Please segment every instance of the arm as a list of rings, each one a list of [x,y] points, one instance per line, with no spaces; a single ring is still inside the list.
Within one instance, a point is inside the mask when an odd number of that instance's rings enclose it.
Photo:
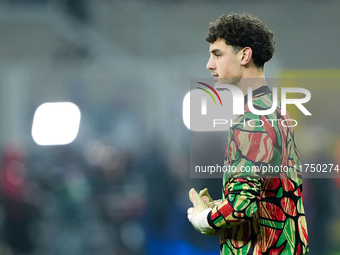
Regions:
[[[234,226],[252,218],[257,210],[257,203],[256,203],[259,198],[260,181],[258,178],[242,177],[232,178],[228,183],[226,188],[228,193],[224,201],[218,206],[212,209],[212,210],[208,215],[208,222],[210,226],[216,229],[221,228],[233,227]]]
[[[215,229],[232,227],[251,219],[257,210],[257,202],[260,198],[260,190],[261,186],[260,175],[256,171],[255,166],[266,165],[270,162],[273,156],[273,144],[271,139],[267,132],[263,130],[253,130],[239,129],[235,128],[232,132],[229,144],[226,152],[230,169],[236,171],[227,173],[228,178],[224,185],[224,201],[218,206],[212,209],[208,216],[208,224]],[[250,172],[245,172],[245,170],[250,170]]]

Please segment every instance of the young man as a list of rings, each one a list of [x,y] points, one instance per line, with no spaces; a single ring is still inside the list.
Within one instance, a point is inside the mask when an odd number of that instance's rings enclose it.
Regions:
[[[207,40],[210,44],[210,58],[207,64],[207,69],[211,71],[217,83],[223,83],[223,79],[227,78],[228,82],[239,87],[245,96],[245,113],[237,118],[229,131],[225,155],[225,165],[237,170],[226,172],[223,180],[222,203],[207,209],[194,203],[194,207],[188,208],[188,217],[193,226],[203,234],[220,234],[220,244],[221,254],[290,254],[306,254],[308,250],[308,236],[302,196],[302,184],[301,173],[299,168],[300,162],[293,129],[287,125],[281,125],[282,121],[289,123],[289,119],[282,115],[279,101],[277,108],[271,115],[255,115],[249,109],[247,97],[248,87],[252,89],[253,107],[259,110],[270,109],[273,103],[271,90],[266,85],[264,74],[264,64],[271,59],[274,52],[275,45],[272,32],[258,19],[246,13],[222,16],[210,25]],[[244,169],[257,169],[253,166],[281,169],[282,170],[265,174],[258,171],[245,172]],[[249,120],[255,120],[251,125],[247,124]],[[207,203],[207,196],[205,196],[204,202]]]

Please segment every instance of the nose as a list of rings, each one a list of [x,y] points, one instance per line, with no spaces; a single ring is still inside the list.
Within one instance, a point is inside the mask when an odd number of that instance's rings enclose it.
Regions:
[[[210,57],[207,63],[206,68],[208,70],[214,70],[215,69],[215,65],[211,57]]]

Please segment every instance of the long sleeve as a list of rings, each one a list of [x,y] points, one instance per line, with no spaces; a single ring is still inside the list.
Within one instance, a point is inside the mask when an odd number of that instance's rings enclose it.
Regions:
[[[263,127],[259,128],[244,126],[241,124],[232,129],[229,134],[229,140],[226,152],[226,164],[229,171],[226,172],[223,190],[223,202],[218,206],[214,208],[208,216],[208,223],[214,228],[226,228],[235,226],[251,219],[257,210],[257,202],[260,198],[261,177],[258,171],[261,166],[268,165],[273,157],[274,152],[272,139]]]

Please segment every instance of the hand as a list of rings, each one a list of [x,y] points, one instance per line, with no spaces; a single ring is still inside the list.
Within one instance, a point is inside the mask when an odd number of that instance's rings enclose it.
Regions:
[[[207,188],[205,188],[201,190],[198,195],[202,198],[203,202],[210,208],[214,208],[214,207],[219,205],[223,201],[219,200],[213,200],[210,195]]]
[[[188,218],[191,223],[194,227],[194,228],[203,234],[210,235],[215,235],[219,234],[219,231],[216,230],[211,227],[210,226],[208,223],[207,217],[209,213],[211,210],[211,208],[208,208],[203,211],[199,212],[192,207],[190,207],[187,212],[188,214]]]
[[[219,231],[214,229],[209,225],[207,217],[212,208],[209,208],[207,204],[206,203],[210,203],[213,202],[206,189],[206,193],[201,191],[200,194],[207,193],[209,198],[205,199],[205,202],[203,200],[201,196],[197,193],[195,189],[191,189],[189,193],[189,197],[194,207],[190,207],[187,212],[188,214],[188,218],[191,223],[194,227],[195,229],[204,234],[209,235],[215,235],[219,234]]]

